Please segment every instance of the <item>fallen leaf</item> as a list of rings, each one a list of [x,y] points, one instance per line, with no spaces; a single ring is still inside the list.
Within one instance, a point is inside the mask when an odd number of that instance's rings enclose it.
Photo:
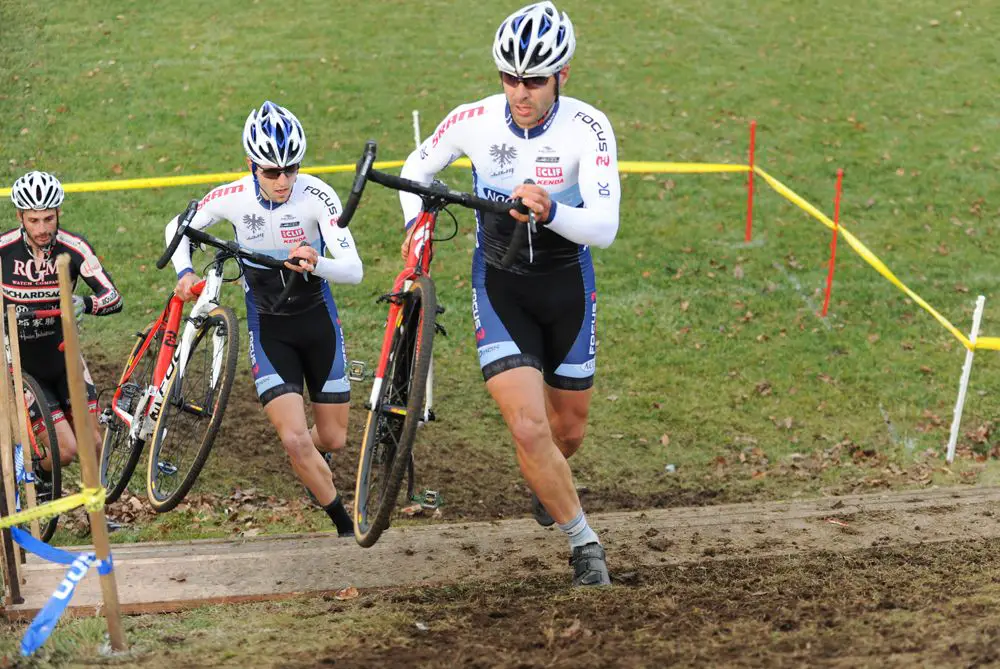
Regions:
[[[664,446],[669,446],[670,442],[670,438],[669,434],[665,433],[661,435],[660,439],[660,443]]]
[[[565,639],[567,638],[571,638],[579,634],[582,630],[582,626],[579,619],[575,619],[569,626],[560,633],[560,637]]]
[[[353,586],[349,586],[340,590],[335,593],[335,598],[342,601],[345,600],[349,600],[357,598],[359,596],[359,592],[357,588]]]
[[[682,301],[680,305],[680,309],[682,312],[686,312],[689,308],[690,302],[685,300],[686,301]]]
[[[733,277],[739,280],[741,280],[745,277],[744,271],[741,265],[736,265],[733,270]]]
[[[419,504],[412,504],[401,509],[400,512],[406,516],[411,517],[419,515],[423,515],[423,507]]]

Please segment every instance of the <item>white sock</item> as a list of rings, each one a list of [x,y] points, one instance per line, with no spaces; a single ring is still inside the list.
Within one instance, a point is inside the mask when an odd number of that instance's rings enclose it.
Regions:
[[[569,539],[571,549],[591,543],[600,543],[598,536],[589,525],[582,509],[577,516],[572,520],[564,524],[559,524],[559,528],[566,534]]]

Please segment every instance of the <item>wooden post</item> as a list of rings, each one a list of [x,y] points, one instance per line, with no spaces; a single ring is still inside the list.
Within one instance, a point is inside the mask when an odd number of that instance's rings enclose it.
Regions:
[[[16,484],[14,470],[13,447],[12,441],[13,433],[13,421],[11,417],[14,411],[11,395],[12,390],[10,370],[5,355],[0,363],[0,472],[3,478],[5,515],[11,515],[16,512],[15,495]],[[6,560],[9,577],[8,585],[13,593],[15,586],[18,590],[21,583],[20,562],[16,557],[17,553],[13,544],[10,531],[6,528],[2,533],[4,554],[8,556]],[[0,311],[0,341],[3,337],[5,319],[2,308]]]
[[[62,254],[56,260],[59,282],[61,315],[67,374],[78,454],[84,487],[91,489],[102,488],[94,440],[95,418],[91,416],[87,400],[78,333],[76,326],[68,255]],[[114,651],[127,650],[121,624],[120,609],[114,572],[100,576],[100,580],[111,646]],[[105,514],[102,508],[96,511],[88,511],[92,537],[97,558],[106,561],[111,554]]]
[[[0,572],[5,590],[5,605],[10,606],[24,602],[20,594],[20,581],[17,574],[18,562],[15,552],[15,548],[9,527],[0,531]],[[8,510],[5,491],[8,486],[2,476],[0,476],[0,517],[11,515]]]
[[[28,423],[27,408],[23,400],[23,377],[19,347],[18,325],[15,305],[7,305],[7,320],[13,372],[13,402],[17,417],[19,436],[25,469],[31,470],[32,455],[30,427]],[[35,486],[33,482],[25,483],[24,489],[27,509],[34,509],[37,503]],[[31,533],[36,538],[40,538],[40,521],[36,519],[31,521]],[[38,403],[44,402],[46,398],[35,398]],[[55,437],[49,435],[50,439]]]

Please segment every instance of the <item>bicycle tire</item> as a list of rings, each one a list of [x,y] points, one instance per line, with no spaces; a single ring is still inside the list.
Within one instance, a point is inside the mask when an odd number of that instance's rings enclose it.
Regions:
[[[48,437],[48,443],[47,450],[51,457],[51,468],[50,493],[46,499],[39,492],[39,486],[36,482],[36,500],[39,505],[60,498],[62,494],[62,477],[60,455],[54,421],[43,390],[38,382],[30,375],[25,372],[22,376],[22,391],[25,397],[24,410],[30,414],[28,400],[28,392],[33,397],[45,431]],[[39,527],[40,539],[46,542],[50,541],[57,528],[59,515],[42,520]],[[37,472],[39,461],[45,456],[38,453],[28,445],[22,445],[22,452],[26,453],[29,448],[32,471]],[[29,430],[34,430],[28,418]],[[37,440],[37,436],[33,435],[32,438]]]
[[[116,502],[129,484],[142,454],[144,443],[140,439],[130,444],[129,435],[130,429],[109,407],[106,411],[107,421],[101,452],[100,467],[101,482],[106,491],[106,505]],[[158,329],[143,356],[131,373],[126,376],[134,358],[150,336],[150,326],[140,334],[128,358],[116,389],[122,388],[118,407],[127,414],[134,414],[136,403],[151,383],[162,337],[162,329]]]
[[[402,298],[401,318],[390,341],[390,355],[376,403],[369,410],[359,460],[355,493],[355,535],[357,543],[364,547],[373,546],[389,525],[404,476],[410,467],[413,444],[423,408],[427,379],[431,362],[436,313],[436,296],[433,282],[429,277],[421,276],[416,279]],[[405,416],[400,417],[400,406],[405,406]],[[372,482],[377,469],[378,478]]]
[[[234,379],[239,349],[238,320],[230,307],[217,307],[210,312],[197,332],[184,368],[183,380],[178,367],[167,385],[161,411],[156,424],[147,469],[147,496],[154,510],[161,513],[169,511],[177,506],[193,486],[208,457],[221,424]],[[203,396],[197,394],[199,374],[204,377],[206,371],[205,361],[211,362],[214,354],[207,355],[198,360],[200,343],[220,332],[225,350],[219,354],[219,375],[213,389],[210,379]],[[187,461],[185,457],[185,441],[196,437],[202,434],[189,467],[181,469]],[[207,406],[213,407],[206,417],[204,411]],[[190,427],[182,427],[186,422]]]

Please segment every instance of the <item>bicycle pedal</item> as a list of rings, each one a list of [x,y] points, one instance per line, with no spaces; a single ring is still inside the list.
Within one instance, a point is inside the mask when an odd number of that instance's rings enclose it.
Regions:
[[[443,336],[447,337],[448,335],[447,331],[444,327],[444,326],[437,322],[435,322],[435,329],[437,333],[442,335]]]
[[[349,368],[348,377],[351,381],[360,382],[364,380],[367,374],[367,366],[365,362],[361,361],[350,361]]]
[[[169,475],[176,475],[178,471],[179,471],[177,467],[168,462],[162,461],[157,461],[157,467],[158,471],[162,474]]]
[[[441,502],[439,493],[437,491],[426,489],[421,494],[419,503],[422,508],[428,510],[434,510],[440,507]]]
[[[436,313],[440,315],[440,314],[444,314],[446,311],[446,307],[442,305],[438,304],[437,306],[436,304]]]
[[[436,416],[433,410],[432,409],[428,409],[426,413],[426,421],[424,422],[431,422],[436,420]]]

